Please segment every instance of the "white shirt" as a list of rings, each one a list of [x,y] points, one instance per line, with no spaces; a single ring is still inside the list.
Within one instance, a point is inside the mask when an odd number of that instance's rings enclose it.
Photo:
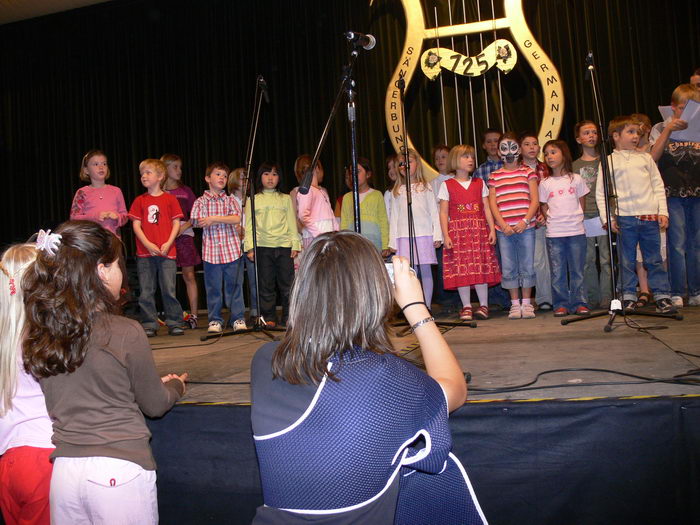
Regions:
[[[434,242],[443,240],[438,213],[436,198],[430,184],[424,186],[418,183],[411,184],[412,208],[415,237],[432,236]],[[397,249],[397,238],[408,238],[408,221],[406,189],[403,184],[399,189],[398,195],[392,195],[391,213],[389,219],[390,231],[389,248]]]

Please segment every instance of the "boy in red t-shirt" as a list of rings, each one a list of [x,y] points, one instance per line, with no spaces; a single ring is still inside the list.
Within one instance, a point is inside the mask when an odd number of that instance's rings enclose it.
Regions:
[[[144,329],[148,337],[154,337],[157,333],[157,314],[154,297],[157,283],[159,282],[169,335],[183,335],[183,314],[181,306],[176,298],[176,248],[174,242],[180,227],[180,218],[184,217],[176,197],[162,190],[167,176],[166,167],[162,161],[155,159],[146,159],[139,164],[141,181],[147,192],[137,197],[132,204],[128,214],[133,223],[133,228],[136,236],[137,256],[137,268],[140,288],[139,301]]]

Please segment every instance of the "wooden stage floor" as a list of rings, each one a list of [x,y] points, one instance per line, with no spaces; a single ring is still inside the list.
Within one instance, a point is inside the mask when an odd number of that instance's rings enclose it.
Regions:
[[[584,399],[611,397],[700,395],[700,374],[693,376],[698,384],[688,385],[641,381],[634,378],[603,372],[573,371],[544,374],[530,389],[507,392],[490,392],[477,389],[501,389],[531,382],[539,373],[556,369],[588,368],[605,369],[646,377],[667,379],[700,367],[700,357],[685,355],[681,352],[700,355],[700,307],[685,307],[682,321],[638,316],[628,317],[629,325],[644,327],[643,332],[627,325],[624,318],[618,318],[611,333],[603,332],[608,316],[563,326],[550,312],[539,312],[534,320],[508,320],[505,313],[492,313],[491,319],[479,322],[477,328],[460,327],[445,329],[444,336],[455,352],[465,371],[471,374],[469,401],[506,400]],[[249,367],[254,352],[269,339],[261,333],[253,333],[200,341],[207,329],[188,330],[183,337],[159,336],[151,340],[156,364],[161,374],[189,372],[192,381],[181,403],[249,403]],[[420,351],[411,335],[392,339],[396,348],[406,352],[409,358],[420,360]],[[591,385],[589,383],[619,383]]]

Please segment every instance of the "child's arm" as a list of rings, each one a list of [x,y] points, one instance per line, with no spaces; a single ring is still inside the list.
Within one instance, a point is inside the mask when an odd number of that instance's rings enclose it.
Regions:
[[[85,209],[88,202],[88,197],[83,188],[79,188],[75,194],[71,205],[70,218],[72,220],[90,220],[97,221],[101,219],[96,213],[87,213]]]
[[[449,205],[449,201],[440,199],[440,209],[439,213],[440,217],[440,223],[443,235],[445,249],[452,249],[453,245],[452,241],[448,233],[448,223]]]
[[[430,185],[427,185],[422,193],[426,199],[429,210],[431,222],[433,226],[433,233],[434,247],[437,248],[441,246],[443,242],[443,237],[437,203],[435,196]]]
[[[128,212],[125,205],[125,201],[121,189],[115,186],[116,190],[116,216],[111,218],[118,220],[118,226],[120,227],[128,222]]]
[[[197,220],[198,224],[202,227],[208,227],[214,224],[220,223],[221,224],[228,224],[235,225],[240,223],[240,215],[227,215],[223,216],[212,216],[204,217]]]
[[[290,198],[291,200],[297,226],[297,231],[301,231],[304,227],[303,223],[299,219],[299,215],[297,205],[297,200],[298,188],[294,188],[290,193]]]
[[[291,198],[287,198],[287,203],[286,218],[288,233],[291,239],[291,258],[294,258],[301,250],[301,246],[297,226],[297,220],[295,211],[293,206],[293,202]]]
[[[539,208],[538,183],[536,177],[530,177],[528,181],[530,200],[530,205],[528,211],[523,219],[520,220],[517,224],[513,226],[513,230],[517,233],[520,233],[527,229],[529,223],[535,216]]]
[[[496,199],[496,190],[492,186],[489,190],[489,207],[491,212],[493,216],[494,223],[499,226],[501,230],[504,234],[508,236],[513,234],[514,232],[511,226],[506,223],[503,218],[498,207]]]
[[[390,255],[390,251],[388,247],[389,241],[389,224],[383,195],[379,192],[375,192],[376,197],[375,201],[377,210],[377,216],[380,230],[382,251],[382,257],[387,257]]]
[[[136,236],[143,245],[148,251],[152,255],[160,255],[160,250],[158,246],[150,241],[146,236],[142,229],[141,220],[134,219],[132,223],[133,229]]]
[[[167,241],[160,248],[160,253],[163,257],[167,257],[170,249],[175,239],[178,235],[180,230],[180,222],[179,218],[172,218],[172,226],[170,235]]]
[[[653,192],[657,201],[658,211],[658,221],[661,229],[666,229],[668,226],[668,216],[669,216],[665,191],[664,184],[656,163],[653,159],[649,159],[649,166],[650,178]]]
[[[654,143],[650,152],[652,157],[655,162],[658,162],[661,157],[666,146],[670,138],[670,134],[675,131],[685,129],[687,128],[687,122],[678,118],[673,118],[664,128]]]
[[[340,230],[350,229],[350,227],[354,221],[354,204],[353,195],[351,191],[342,197],[342,201],[340,212]],[[348,200],[346,202],[346,196],[349,196]]]
[[[603,184],[603,178],[602,163],[599,164],[598,173],[596,184],[596,202],[599,212],[600,219],[602,223],[603,227],[607,229],[607,213],[606,211],[609,204],[605,199],[605,194]],[[613,215],[614,211],[611,208],[611,223],[610,227],[613,232],[617,233],[617,226]],[[610,176],[614,178],[614,172],[611,171]],[[608,158],[608,165],[610,165],[610,155]]]
[[[482,197],[482,199],[486,218],[489,228],[489,234],[488,238],[491,245],[495,245],[497,239],[494,220],[493,215],[491,211],[489,200],[489,196]]]

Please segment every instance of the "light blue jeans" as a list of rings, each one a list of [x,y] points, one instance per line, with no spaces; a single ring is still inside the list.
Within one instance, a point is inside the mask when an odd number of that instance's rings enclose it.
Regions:
[[[538,305],[545,303],[553,304],[552,291],[552,286],[550,264],[548,254],[546,235],[546,227],[543,226],[535,229],[535,240],[534,267],[536,275],[536,295],[535,299]]]
[[[586,238],[584,234],[572,236],[547,238],[547,244],[552,274],[553,304],[554,309],[564,308],[570,313],[574,313],[578,307],[587,306],[583,286],[583,272],[585,263],[586,245]]]
[[[669,213],[669,226],[667,234],[667,241],[669,256],[669,267],[671,290],[672,296],[684,296],[687,292],[690,297],[700,294],[700,197],[669,197],[667,201]]]
[[[501,255],[502,271],[502,287],[509,290],[519,288],[531,288],[535,286],[536,282],[536,276],[534,268],[535,228],[530,228],[518,234],[516,233],[508,236],[497,230],[497,235],[498,243]]]
[[[141,322],[144,328],[157,330],[158,326],[155,299],[156,285],[160,286],[163,305],[165,312],[165,322],[168,328],[179,327],[183,326],[183,312],[181,306],[176,297],[176,275],[177,269],[175,260],[159,256],[137,257],[137,268],[140,290],[138,303],[141,311]]]

